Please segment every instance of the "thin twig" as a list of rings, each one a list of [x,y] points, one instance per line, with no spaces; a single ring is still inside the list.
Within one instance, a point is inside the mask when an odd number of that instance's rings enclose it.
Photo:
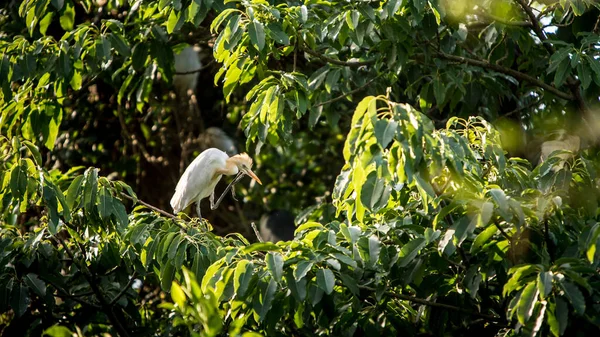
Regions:
[[[391,297],[399,299],[406,300],[411,302],[429,306],[434,307],[442,308],[465,313],[473,316],[478,317],[494,322],[504,323],[505,321],[502,317],[498,317],[491,315],[484,314],[466,309],[460,307],[442,303],[435,302],[416,297],[388,291],[384,293]],[[359,288],[371,291],[376,291],[376,289],[371,287],[363,286],[359,286]]]
[[[178,75],[183,75],[192,74],[200,72],[209,67],[216,61],[214,59],[210,61],[205,65],[195,70],[186,71],[182,72],[176,72],[173,74]]]
[[[143,201],[138,198],[134,199],[134,198],[128,195],[123,192],[121,192],[121,196],[122,196],[136,203],[142,204],[144,206],[165,216],[175,220],[181,220],[180,218],[157,207],[151,205]],[[181,225],[179,225],[177,221],[175,223],[179,226],[183,228]]]
[[[501,233],[508,241],[512,243],[512,237],[508,235],[500,225],[496,222],[494,222],[494,225],[498,228]]]
[[[592,137],[595,137],[594,129],[589,124],[594,121],[593,116],[586,103],[581,93],[580,81],[575,79],[571,74],[566,78],[566,83],[572,93],[573,100],[577,102],[579,110],[583,113],[583,118],[582,118],[590,132]],[[553,45],[547,41],[547,37],[542,29],[539,21],[532,11],[531,7],[527,4],[525,0],[514,0],[520,4],[529,17],[532,24],[532,28],[549,54],[552,55],[555,53],[555,49]]]
[[[129,281],[121,291],[110,301],[109,305],[112,306],[122,297],[131,286],[137,276],[137,272],[134,272],[131,276]]]
[[[529,27],[533,24],[527,21],[510,21],[498,16],[481,11],[477,13],[476,14],[505,25],[512,26]]]
[[[52,286],[53,287],[60,293],[61,293],[60,297],[66,297],[71,299],[83,305],[88,306],[92,308],[99,309],[101,309],[101,307],[95,304],[86,301],[79,298],[80,297],[93,295],[93,292],[84,293],[84,294],[73,295],[69,293],[68,292],[57,285],[51,280],[39,275],[40,279],[41,279]]]
[[[544,82],[530,75],[508,68],[482,60],[475,59],[438,52],[437,55],[441,58],[456,62],[463,63],[480,67],[496,71],[500,73],[506,74],[523,81],[526,81],[536,86],[544,89],[563,99],[570,100],[575,100],[574,96],[568,93],[561,91],[555,87]]]
[[[111,306],[109,306],[104,296],[86,263],[77,263],[73,253],[59,236],[50,236],[56,241],[61,244],[66,253],[75,263],[90,286],[95,296],[100,303],[102,310],[107,316],[109,320],[120,336],[127,337],[130,335],[112,310]],[[82,254],[85,252],[82,245],[80,243],[76,242]]]
[[[335,102],[349,96],[361,91],[364,89],[377,79],[383,75],[381,74],[379,75],[378,75],[361,86],[347,93],[345,93],[332,99],[319,103],[313,106],[314,108],[318,107]]]
[[[359,67],[369,65],[375,62],[375,60],[359,61],[343,61],[335,59],[329,57],[312,50],[307,47],[302,49],[305,51],[305,52],[318,58],[325,62],[337,65],[353,67]]]
[[[264,242],[264,241],[259,232],[254,222],[251,222],[251,226],[256,236],[259,241],[260,242]]]

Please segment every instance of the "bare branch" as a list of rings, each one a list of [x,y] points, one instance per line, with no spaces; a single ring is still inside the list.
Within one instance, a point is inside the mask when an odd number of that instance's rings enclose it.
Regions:
[[[391,297],[416,303],[432,307],[442,308],[465,313],[477,317],[482,318],[488,321],[500,323],[504,323],[505,319],[504,318],[472,311],[464,308],[447,304],[435,302],[423,299],[416,297],[390,291],[385,292],[385,294]],[[359,286],[359,288],[371,291],[376,291],[376,289],[371,287],[363,286]]]
[[[495,21],[502,24],[510,26],[531,27],[531,23],[527,21],[513,21],[507,20],[504,18],[496,16],[492,14],[487,13],[483,11],[481,11],[477,13],[476,14],[493,21]]]
[[[254,222],[251,222],[251,226],[254,232],[254,233],[259,241],[260,242],[264,242],[264,241],[259,232]]]
[[[59,236],[52,236],[53,239],[60,243],[65,251],[77,266],[88,283],[99,302],[102,310],[107,316],[109,320],[119,335],[123,337],[128,337],[129,333],[121,323],[117,315],[113,312],[111,307],[106,300],[94,277],[86,263],[77,263],[73,253]],[[83,246],[77,242],[82,254],[84,254]]]
[[[198,69],[189,71],[181,72],[176,72],[173,74],[178,75],[183,75],[192,74],[200,72],[209,67],[215,62],[214,58],[213,60],[209,61],[206,65],[202,66]]]
[[[492,70],[514,77],[519,80],[526,81],[536,86],[544,89],[563,99],[570,100],[575,100],[574,96],[559,90],[555,87],[544,82],[530,75],[508,68],[495,64],[490,63],[484,60],[479,60],[438,52],[437,55],[441,58],[456,62],[468,64]]]
[[[376,61],[374,60],[360,61],[343,61],[335,59],[329,57],[312,50],[310,48],[306,47],[302,50],[309,54],[318,58],[325,62],[337,65],[353,67],[359,67],[368,65],[372,64]]]
[[[129,281],[121,291],[110,301],[109,305],[112,306],[122,297],[131,286],[137,276],[137,272],[134,272],[131,276]]]
[[[341,95],[326,101],[317,104],[312,107],[318,107],[335,102],[342,99],[346,97],[354,94],[363,90],[377,79],[383,75],[381,74],[379,75],[378,75],[361,86],[347,93],[345,93]]]

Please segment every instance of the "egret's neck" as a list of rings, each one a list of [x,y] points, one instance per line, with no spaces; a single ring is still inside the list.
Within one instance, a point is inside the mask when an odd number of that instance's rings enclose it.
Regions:
[[[221,169],[217,171],[217,174],[228,175],[234,175],[238,173],[240,171],[239,170],[236,164],[232,159],[233,158],[230,158],[226,160],[226,164],[224,169]]]

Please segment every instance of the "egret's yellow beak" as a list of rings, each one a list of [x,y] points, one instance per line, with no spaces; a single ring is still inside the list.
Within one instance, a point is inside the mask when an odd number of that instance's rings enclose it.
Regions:
[[[251,169],[249,169],[243,168],[242,171],[256,181],[261,185],[262,185],[262,183],[261,181]]]

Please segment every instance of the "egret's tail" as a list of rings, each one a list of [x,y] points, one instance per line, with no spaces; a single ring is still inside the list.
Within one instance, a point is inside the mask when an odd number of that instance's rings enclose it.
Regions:
[[[170,201],[170,204],[173,209],[174,213],[177,214],[188,206],[184,204],[183,191],[183,189],[176,189],[176,190],[173,196]]]

